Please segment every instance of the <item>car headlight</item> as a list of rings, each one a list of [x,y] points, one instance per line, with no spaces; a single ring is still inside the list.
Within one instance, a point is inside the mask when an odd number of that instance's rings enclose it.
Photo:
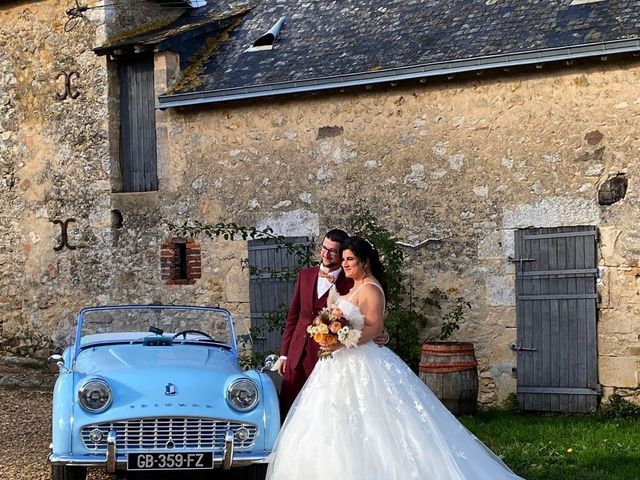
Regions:
[[[95,378],[85,382],[80,388],[78,394],[78,399],[81,406],[86,410],[92,413],[99,413],[107,409],[110,405],[112,401],[112,393],[108,383],[104,380]]]
[[[248,411],[252,409],[257,405],[259,397],[258,388],[255,383],[247,379],[240,379],[233,382],[228,389],[226,398],[230,406],[239,411]]]

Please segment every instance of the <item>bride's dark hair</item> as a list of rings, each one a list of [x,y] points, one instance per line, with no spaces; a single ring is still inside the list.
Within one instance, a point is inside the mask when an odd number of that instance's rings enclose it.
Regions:
[[[380,259],[378,251],[375,248],[367,239],[357,236],[350,236],[342,246],[342,251],[347,249],[352,251],[357,258],[363,263],[368,265],[371,273],[380,284],[386,297],[388,297],[387,283],[385,271]]]

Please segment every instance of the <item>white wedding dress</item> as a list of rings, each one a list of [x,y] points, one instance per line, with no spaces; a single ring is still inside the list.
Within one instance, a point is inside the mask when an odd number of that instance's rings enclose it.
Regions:
[[[400,358],[387,348],[369,342],[356,348],[343,348],[334,353],[332,358],[319,360],[291,409],[282,428],[267,471],[267,480],[459,480],[499,480],[520,478],[458,421]],[[358,307],[342,297],[335,302],[348,318],[362,317]]]

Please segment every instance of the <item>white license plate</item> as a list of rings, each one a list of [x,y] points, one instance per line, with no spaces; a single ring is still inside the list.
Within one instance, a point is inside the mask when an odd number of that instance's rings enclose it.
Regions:
[[[155,452],[153,453],[132,453],[128,454],[127,465],[127,470],[188,470],[213,469],[213,452],[183,452],[159,453]]]

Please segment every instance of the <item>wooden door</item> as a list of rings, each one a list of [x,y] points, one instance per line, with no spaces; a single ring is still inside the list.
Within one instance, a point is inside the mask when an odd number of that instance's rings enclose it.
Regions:
[[[119,60],[120,98],[120,158],[122,178],[122,189],[126,192],[136,192],[153,191],[158,190],[155,109],[154,74],[154,66],[153,55]]]
[[[597,318],[596,267],[596,228],[589,226],[578,227],[532,228],[517,231],[515,236],[516,294],[517,342],[512,348],[517,351],[517,394],[520,407],[525,410],[576,412],[595,412],[601,390],[598,381],[596,322]]]
[[[254,351],[264,353],[278,350],[283,334],[278,330],[270,331],[267,324],[268,316],[274,311],[287,309],[293,294],[296,277],[296,270],[299,266],[299,257],[292,253],[281,243],[274,240],[249,240],[248,245],[248,262],[251,269],[249,286],[250,300],[251,325],[261,333],[255,341]],[[293,244],[298,244],[310,247],[310,243],[307,237],[287,237],[286,242]]]

